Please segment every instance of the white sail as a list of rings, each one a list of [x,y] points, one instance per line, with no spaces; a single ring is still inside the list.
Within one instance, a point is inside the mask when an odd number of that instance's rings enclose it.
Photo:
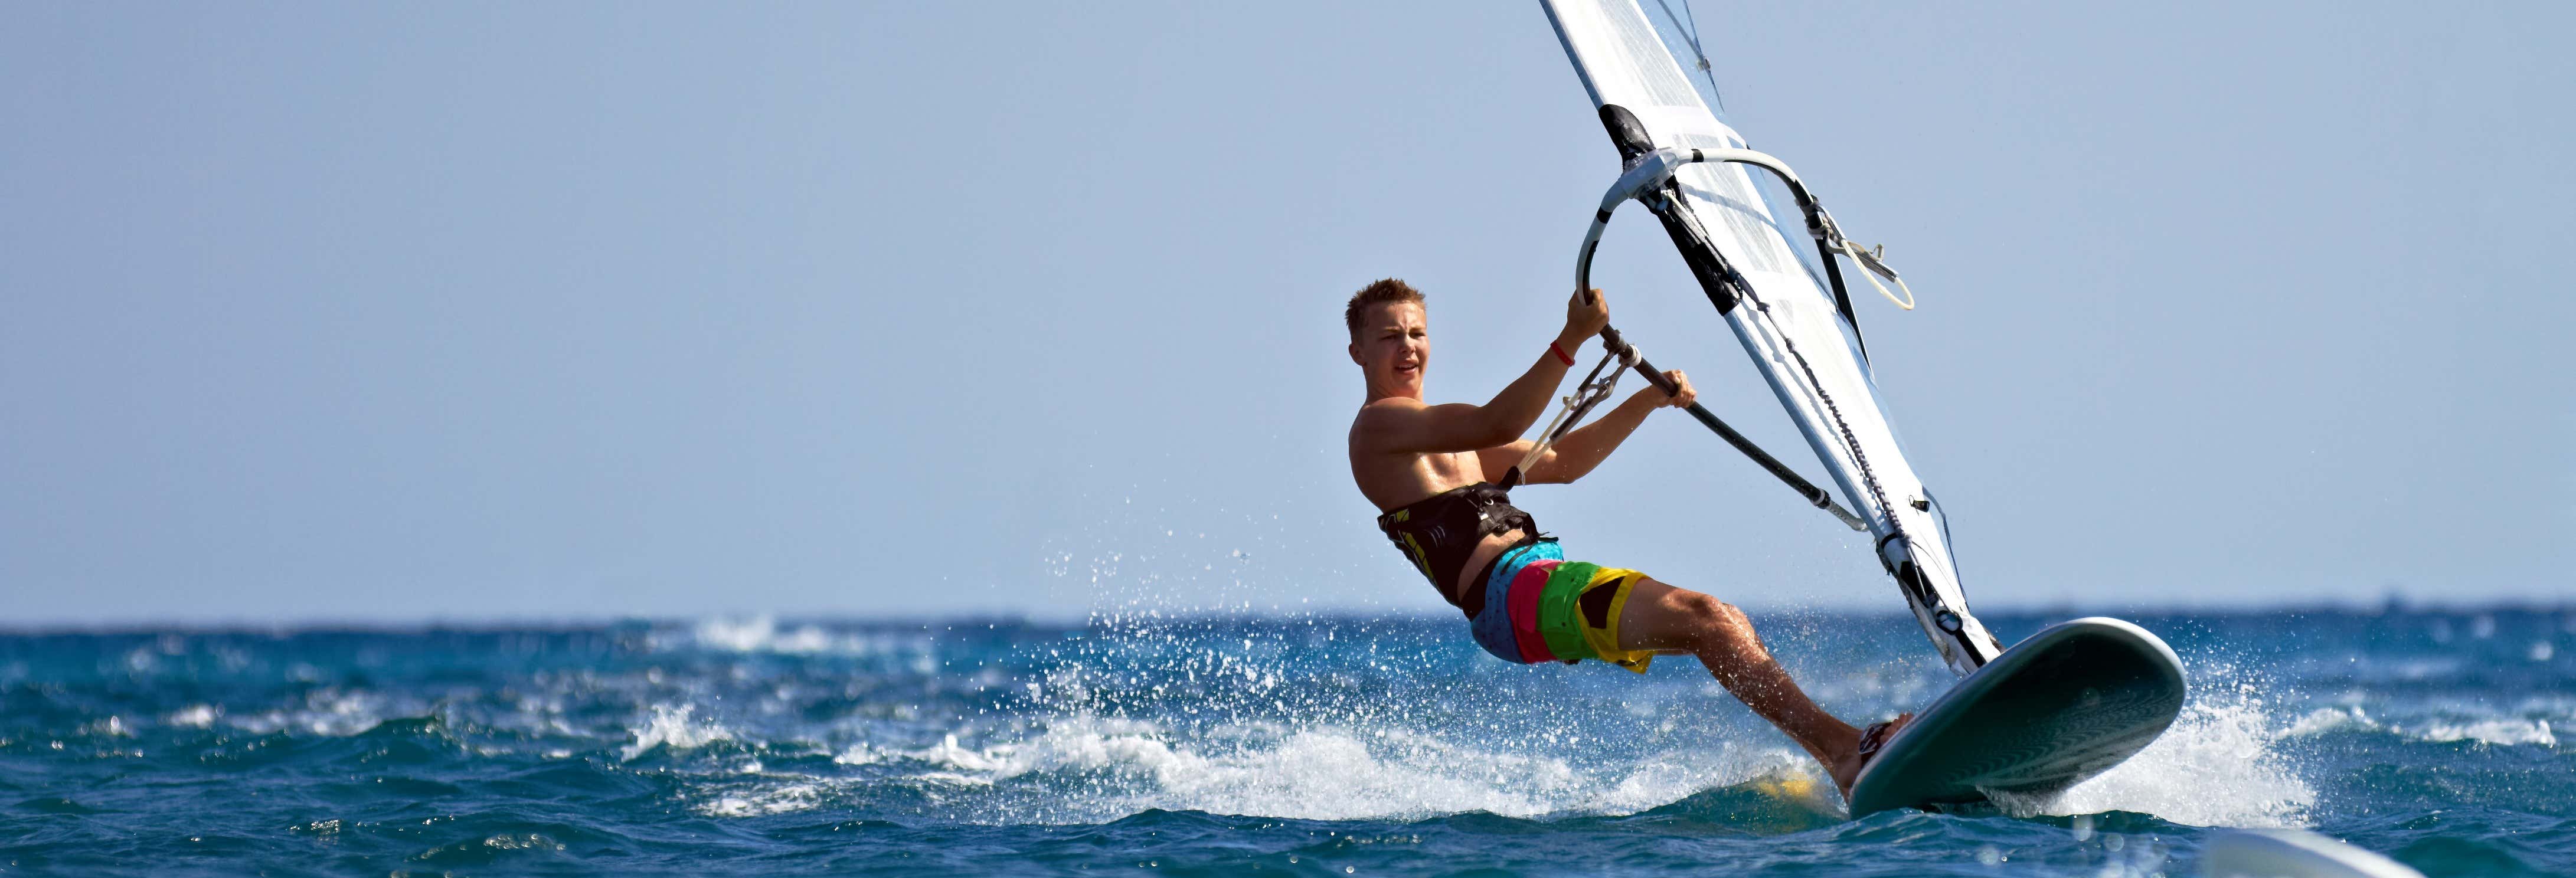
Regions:
[[[1672,175],[1680,197],[1661,192],[1648,201],[1686,251],[1700,240],[1714,247],[1724,270],[1698,272],[1736,334],[1847,500],[1873,533],[1881,562],[1896,579],[1918,621],[1954,671],[1969,673],[2002,651],[1968,609],[1936,505],[1899,447],[1858,342],[1858,334],[1823,283],[1798,259],[1807,225],[1795,206],[1784,206],[1787,224],[1802,239],[1793,243],[1749,175],[1770,173],[1743,164],[1712,162],[1686,164]],[[1541,0],[1596,106],[1624,108],[1641,125],[1654,148],[1717,150],[1746,148],[1744,139],[1718,119],[1636,0]]]

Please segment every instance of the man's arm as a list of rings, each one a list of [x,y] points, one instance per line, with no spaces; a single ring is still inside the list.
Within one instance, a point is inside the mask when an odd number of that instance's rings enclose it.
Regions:
[[[1653,386],[1642,388],[1593,423],[1572,431],[1556,443],[1523,475],[1525,483],[1570,483],[1591,472],[1639,426],[1648,414],[1661,407],[1686,407],[1694,402],[1697,394],[1680,370],[1666,372],[1680,392],[1669,397]],[[1526,456],[1534,441],[1521,440],[1479,450],[1479,465],[1487,481],[1499,481],[1509,468]]]
[[[1394,453],[1434,453],[1472,451],[1513,441],[1543,414],[1569,367],[1551,351],[1542,353],[1525,372],[1484,405],[1454,404],[1430,405],[1406,398],[1383,399],[1362,408],[1355,433],[1362,451]],[[1571,353],[1607,324],[1606,303],[1596,289],[1590,302],[1578,295],[1570,301],[1567,323],[1555,341],[1557,348]]]

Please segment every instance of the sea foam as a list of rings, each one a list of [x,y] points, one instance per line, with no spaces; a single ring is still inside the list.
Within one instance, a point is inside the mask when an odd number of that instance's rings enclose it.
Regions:
[[[2271,706],[2259,693],[2263,690],[2229,665],[2212,664],[2194,667],[2189,678],[2197,682],[2181,716],[2157,741],[2122,764],[2046,803],[2045,812],[2063,815],[2088,814],[2116,810],[2154,814],[2170,821],[2207,826],[2303,827],[2318,795],[2280,745],[2290,734],[2288,727],[2275,728]]]
[[[1421,731],[1322,724],[1291,727],[1273,723],[1228,724],[1184,734],[1154,723],[1070,715],[1025,739],[974,747],[960,746],[953,735],[929,748],[854,747],[835,758],[843,765],[909,764],[916,769],[902,776],[921,783],[988,786],[1005,783],[1059,791],[1040,814],[1017,810],[981,815],[996,821],[1077,822],[1108,819],[1154,809],[1320,820],[1410,818],[1478,811],[1523,818],[1563,812],[1625,814],[1671,803],[1705,789],[1766,777],[1803,776],[1797,757],[1783,747],[1728,747],[1712,752],[1663,754],[1635,764],[1580,765],[1566,757],[1471,745]]]
[[[666,747],[675,750],[693,749],[716,741],[733,739],[733,733],[713,720],[693,720],[694,705],[683,704],[675,707],[671,705],[653,705],[650,716],[640,728],[629,730],[634,740],[620,750],[622,761],[630,761],[657,748]]]

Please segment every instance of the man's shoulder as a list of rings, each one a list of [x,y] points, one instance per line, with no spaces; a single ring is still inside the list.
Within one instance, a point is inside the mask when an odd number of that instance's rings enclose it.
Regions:
[[[1365,402],[1359,411],[1364,415],[1375,411],[1396,410],[1410,410],[1428,408],[1429,404],[1418,398],[1403,396],[1391,396]]]
[[[1354,435],[1369,431],[1374,427],[1386,426],[1388,418],[1398,418],[1430,408],[1428,404],[1419,399],[1408,397],[1388,397],[1364,403],[1355,415],[1353,425]]]

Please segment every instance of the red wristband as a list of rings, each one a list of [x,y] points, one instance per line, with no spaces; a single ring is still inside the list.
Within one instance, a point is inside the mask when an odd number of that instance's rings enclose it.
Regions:
[[[1549,348],[1552,354],[1565,365],[1570,367],[1575,365],[1575,359],[1562,349],[1556,341],[1551,341]]]

